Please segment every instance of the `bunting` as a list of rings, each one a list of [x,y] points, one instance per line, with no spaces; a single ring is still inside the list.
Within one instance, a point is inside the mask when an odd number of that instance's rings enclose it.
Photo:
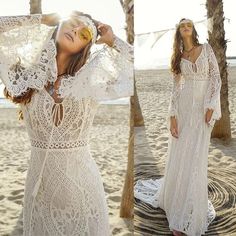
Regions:
[[[177,29],[174,27],[172,28],[170,28],[163,30],[151,32],[136,34],[135,36],[135,40],[137,44],[139,47],[146,45],[151,45],[151,48],[153,48],[159,39],[168,32]],[[195,26],[199,24],[204,24],[202,25],[206,26],[208,31],[212,32],[213,28],[213,17],[210,18],[198,21],[195,21],[194,24]]]

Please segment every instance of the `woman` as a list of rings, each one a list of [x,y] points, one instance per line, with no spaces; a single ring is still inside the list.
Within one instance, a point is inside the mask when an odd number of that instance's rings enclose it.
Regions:
[[[207,230],[208,226],[215,217],[214,207],[208,199],[207,178],[207,167],[208,151],[210,139],[210,135],[215,121],[221,118],[220,99],[221,78],[216,58],[210,45],[206,43],[199,45],[197,33],[192,21],[188,19],[182,19],[177,26],[174,40],[173,53],[171,61],[171,70],[173,74],[173,89],[169,108],[170,134],[168,148],[167,161],[163,178],[154,180],[139,180],[135,186],[135,197],[156,207],[159,207],[165,210],[170,229],[174,235],[184,235],[195,236],[204,234]]]
[[[88,15],[75,11],[69,18],[62,20],[59,24],[56,15],[39,15],[0,17],[0,76],[5,86],[5,95],[14,102],[19,104],[22,111],[20,116],[24,119],[31,143],[31,156],[28,169],[24,194],[23,223],[23,231],[25,236],[67,235],[107,236],[111,235],[108,219],[108,212],[102,180],[97,165],[91,156],[89,144],[89,134],[95,113],[100,101],[122,97],[131,96],[133,92],[132,69],[132,47],[115,36],[110,26],[101,23],[94,20]],[[96,42],[105,46],[90,55],[90,50]]]

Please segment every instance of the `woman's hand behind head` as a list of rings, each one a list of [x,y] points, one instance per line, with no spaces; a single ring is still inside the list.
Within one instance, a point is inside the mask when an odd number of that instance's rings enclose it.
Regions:
[[[60,16],[56,13],[53,13],[49,14],[43,14],[42,16],[41,23],[49,26],[54,26],[58,25],[60,20]]]
[[[104,24],[100,22],[98,22],[98,26],[97,27],[100,37],[96,42],[98,44],[106,43],[108,46],[112,47],[114,43],[115,37],[115,35],[114,34],[111,26]]]

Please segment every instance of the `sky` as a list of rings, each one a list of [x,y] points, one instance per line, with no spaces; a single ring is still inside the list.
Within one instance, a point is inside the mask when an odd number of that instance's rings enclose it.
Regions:
[[[206,0],[136,0],[134,1],[135,8],[135,20],[134,25],[136,34],[163,30],[173,28],[178,23],[181,18],[189,18],[194,21],[198,21],[206,19],[207,12],[205,6]],[[140,48],[135,42],[135,67],[140,69],[149,68],[156,68],[159,66],[169,64],[170,57],[171,55],[174,31],[170,31],[164,35],[163,35],[152,49],[148,43]],[[230,19],[230,24],[226,19],[225,24],[225,28],[226,34],[225,38],[231,41],[227,45],[227,49],[226,56],[236,56],[236,13],[235,15],[236,4],[236,0],[224,0],[223,3],[225,17]],[[207,41],[207,27],[200,23],[196,28],[199,35],[199,41],[202,43]]]
[[[43,13],[51,13],[56,12],[64,16],[68,15],[72,10],[76,10],[84,12],[92,15],[96,19],[108,24],[112,26],[115,33],[119,36],[125,39],[125,29],[124,31],[125,23],[125,17],[121,6],[119,0],[42,0],[42,9]],[[30,0],[0,0],[0,15],[20,15],[29,14],[30,8],[29,4]]]

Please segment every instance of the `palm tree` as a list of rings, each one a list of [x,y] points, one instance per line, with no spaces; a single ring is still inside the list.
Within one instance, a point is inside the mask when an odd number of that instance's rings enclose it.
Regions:
[[[128,157],[127,169],[126,173],[125,182],[123,189],[121,204],[120,211],[120,217],[128,218],[132,218],[133,216],[133,184],[134,175],[133,177],[134,163],[134,128],[135,122],[134,118],[135,114],[135,96],[130,97],[130,131],[129,136]],[[126,27],[127,41],[131,44],[135,43],[134,42],[134,4],[133,0],[120,0],[121,5],[124,11],[126,19]]]
[[[126,29],[127,41],[131,44],[135,43],[134,42],[134,0],[120,0],[121,5],[124,11],[126,19]],[[134,85],[134,126],[137,127],[142,126],[144,125],[144,121],[139,101],[135,84]]]
[[[30,0],[30,14],[38,14],[36,13],[40,14],[42,13],[41,0]]]
[[[212,32],[208,31],[209,40],[208,40],[212,47],[214,51],[219,65],[220,73],[222,81],[221,96],[221,102],[222,118],[216,122],[211,136],[216,138],[220,138],[228,140],[231,139],[231,134],[230,115],[228,97],[228,77],[226,57],[227,40],[225,40],[224,19],[223,4],[223,0],[207,0],[206,4],[207,12],[207,17],[210,18],[212,17],[213,26],[212,28]]]

